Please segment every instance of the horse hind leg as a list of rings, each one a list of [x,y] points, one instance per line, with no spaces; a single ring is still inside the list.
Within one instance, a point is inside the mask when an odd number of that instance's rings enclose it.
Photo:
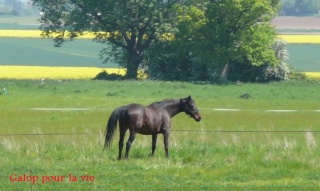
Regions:
[[[126,125],[124,120],[120,120],[119,123],[120,134],[119,145],[119,151],[118,160],[121,160],[122,156],[122,152],[124,144],[124,142],[123,144],[126,132],[128,129]]]
[[[129,153],[129,151],[133,142],[135,138],[136,132],[132,131],[130,131],[130,135],[126,144],[126,149],[125,158],[128,159]]]
[[[154,156],[154,153],[156,149],[157,135],[158,134],[153,134],[152,137],[152,151],[151,156]]]
[[[120,130],[120,134],[119,145],[119,151],[118,160],[121,160],[122,155],[122,151],[123,147],[124,144],[123,144],[126,132],[126,130]]]

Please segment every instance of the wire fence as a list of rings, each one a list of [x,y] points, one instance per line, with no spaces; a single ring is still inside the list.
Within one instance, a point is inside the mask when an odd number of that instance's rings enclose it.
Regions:
[[[297,109],[248,109],[230,108],[199,108],[200,111],[203,110],[215,111],[220,112],[269,112],[282,113],[301,112],[315,112],[320,113],[320,109],[301,110]],[[19,109],[35,111],[109,111],[115,109],[113,108],[13,108],[15,109]]]
[[[320,130],[169,130],[172,132],[184,132],[203,133],[320,133]],[[0,134],[0,137],[11,136],[54,136],[73,135],[95,135],[100,134],[101,136],[101,133],[96,132],[88,133],[90,132],[78,133],[74,133],[62,132],[60,133],[21,133],[13,134],[15,133],[5,134]]]
[[[176,130],[172,129],[169,131],[174,132],[182,132],[203,133],[320,133],[320,130]],[[222,112],[228,111],[229,112],[237,112],[241,111],[254,112],[274,112],[278,113],[305,112],[315,112],[320,113],[320,110],[291,110],[285,109],[279,110],[281,109],[275,110],[262,110],[246,109],[214,108],[200,108],[203,110],[208,110]],[[0,134],[0,137],[13,136],[52,136],[73,135],[87,135],[102,134],[98,132],[58,132],[56,133],[16,133]],[[109,110],[112,108],[19,108],[24,110],[47,111],[82,111],[103,110]]]

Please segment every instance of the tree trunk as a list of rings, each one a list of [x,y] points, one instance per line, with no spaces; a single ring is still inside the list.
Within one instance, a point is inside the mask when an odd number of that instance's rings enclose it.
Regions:
[[[142,56],[134,51],[130,51],[132,52],[129,52],[129,57],[127,65],[127,71],[126,78],[129,79],[137,79],[138,69],[140,64],[142,60]]]
[[[228,78],[229,64],[228,62],[226,65],[225,63],[225,65],[221,72],[219,79],[220,82],[227,82]]]

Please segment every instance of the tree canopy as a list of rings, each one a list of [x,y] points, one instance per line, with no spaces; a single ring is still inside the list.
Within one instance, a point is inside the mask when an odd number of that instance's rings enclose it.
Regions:
[[[143,62],[147,65],[151,74],[176,71],[176,76],[183,73],[184,76],[193,75],[197,72],[199,77],[216,75],[218,72],[221,79],[226,78],[230,67],[230,63],[246,62],[253,66],[259,66],[265,64],[276,66],[278,61],[272,48],[276,35],[271,23],[272,18],[277,14],[280,0],[190,0],[186,1],[176,0],[122,0],[118,1],[110,0],[98,0],[94,1],[88,0],[33,0],[34,5],[39,6],[43,14],[40,20],[42,24],[41,29],[44,35],[53,38],[58,47],[68,38],[74,38],[88,32],[94,33],[94,40],[108,45],[102,52],[106,59],[112,58],[127,68],[127,78],[136,78],[138,68]],[[164,38],[168,33],[172,35],[168,40]]]
[[[181,67],[175,72],[188,76],[190,76],[194,70],[202,70],[201,77],[214,78],[218,77],[222,80],[226,80],[231,63],[248,63],[252,66],[259,66],[265,64],[276,66],[279,62],[272,47],[276,38],[276,34],[274,29],[271,24],[271,20],[276,16],[279,6],[279,0],[213,0],[209,1],[204,1],[200,4],[194,4],[191,6],[180,6],[179,12],[178,33],[175,34],[176,42],[169,44],[157,46],[156,52],[161,55],[164,55],[163,60],[156,58],[154,53],[150,58],[150,69],[156,68],[156,70],[163,71],[166,66],[163,62],[169,62],[170,59],[175,60],[175,64]],[[174,53],[179,53],[178,59]],[[205,74],[208,70],[211,74]],[[166,49],[171,49],[167,53]],[[161,68],[156,65],[161,65]]]
[[[124,62],[127,69],[127,78],[136,78],[138,68],[143,58],[143,54],[149,46],[151,42],[160,38],[162,34],[168,33],[172,32],[175,14],[173,7],[177,4],[178,0],[159,1],[160,0],[121,0],[117,1],[111,0],[54,0],[33,0],[33,4],[39,7],[42,14],[40,21],[42,23],[41,28],[43,35],[54,38],[56,45],[59,46],[68,38],[74,38],[88,32],[93,32],[95,36],[94,40],[103,43],[109,43],[112,48],[102,50],[107,59],[111,56],[119,62]]]
[[[214,50],[209,54],[214,56],[215,63],[223,64],[228,69],[228,63],[233,60],[241,60],[246,59],[253,65],[260,65],[266,62],[275,65],[276,63],[276,58],[271,47],[275,38],[275,34],[274,30],[270,24],[270,22],[277,13],[276,1],[272,0],[245,0],[247,1],[239,0],[215,0],[214,3],[210,3],[206,12],[208,21],[204,27],[203,32],[206,40],[202,43],[206,46],[211,48],[204,50]],[[221,73],[223,79],[225,74],[226,73]]]

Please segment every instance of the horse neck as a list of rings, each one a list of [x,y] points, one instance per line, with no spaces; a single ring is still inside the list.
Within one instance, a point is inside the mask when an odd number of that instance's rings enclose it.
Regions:
[[[179,100],[171,100],[167,101],[167,102],[165,106],[165,109],[169,114],[171,118],[175,116],[176,115],[181,112],[181,101]]]

